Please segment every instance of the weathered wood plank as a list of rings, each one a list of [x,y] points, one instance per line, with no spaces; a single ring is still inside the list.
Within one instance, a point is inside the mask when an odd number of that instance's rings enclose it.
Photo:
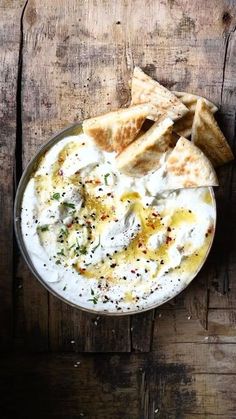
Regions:
[[[30,272],[28,267],[24,265],[23,269],[21,271],[23,287],[24,322],[23,340],[24,344],[24,349],[28,349],[30,350],[39,352],[48,350],[49,346],[48,339],[48,292],[40,285],[35,277]]]
[[[219,209],[218,226],[218,233],[215,248],[216,274],[211,284],[212,288],[210,295],[210,306],[219,307],[236,307],[236,291],[235,287],[236,265],[235,253],[236,243],[236,175],[235,165],[222,168],[220,173],[221,187],[218,194]],[[222,117],[222,121],[225,133],[230,142],[235,154],[236,148],[236,134],[235,130],[236,122],[235,104],[236,98],[236,41],[235,24],[228,29],[225,35],[225,63],[224,67],[221,99]]]
[[[208,315],[208,294],[209,296],[208,287],[208,279],[210,268],[211,259],[209,258],[206,263],[206,264],[199,273],[193,281],[187,288],[184,292],[184,305],[189,315],[199,319],[201,324],[204,329],[207,329]]]
[[[236,314],[235,310],[227,309],[210,309],[208,315],[208,328],[207,330],[203,328],[199,320],[190,315],[186,310],[182,309],[163,310],[159,309],[156,314],[156,318],[153,335],[153,351],[158,350],[159,344],[178,343],[182,344],[189,343],[199,343],[210,344],[215,342],[228,343],[236,343]]]
[[[14,358],[5,356],[0,359],[1,376],[0,380],[1,400],[1,416],[7,418],[13,417],[26,418],[67,418],[76,419],[82,417],[90,419],[118,419],[122,418],[127,419],[181,418],[188,419],[194,417],[205,418],[214,417],[234,419],[236,407],[235,382],[236,378],[235,368],[228,374],[230,360],[235,348],[228,349],[233,345],[212,344],[207,354],[207,345],[188,345],[189,356],[182,345],[171,344],[160,347],[159,358],[150,354],[97,355],[81,354],[54,355],[44,354],[22,356],[18,355]],[[200,350],[200,361],[196,350]]]
[[[10,2],[0,2],[0,9],[0,82],[0,165],[1,169],[0,190],[0,282],[1,305],[0,303],[0,348],[5,349],[11,345],[13,334],[13,221],[11,215],[13,206],[14,186],[14,162],[17,110],[16,96],[17,88],[18,64],[20,41],[20,19],[23,2],[12,1]]]
[[[45,355],[41,354],[36,356],[21,357],[0,360],[1,368],[0,386],[1,392],[1,416],[5,418],[15,417],[24,418],[65,418],[76,419],[82,417],[89,419],[107,418],[121,419],[139,418],[139,410],[138,377],[137,370],[139,366],[139,361],[130,361],[125,356],[124,363],[118,355],[112,356],[97,355],[95,356],[79,354],[67,355]]]
[[[124,317],[108,317],[86,313],[80,310],[72,309],[69,305],[57,300],[55,297],[51,297],[49,306],[50,310],[49,323],[50,335],[50,349],[53,351],[61,351],[76,352],[80,351],[91,352],[130,352],[130,320],[128,316]]]
[[[228,291],[223,294],[222,293],[218,291],[219,287],[219,283],[215,277],[212,281],[209,296],[209,307],[212,308],[226,308],[224,309],[231,308],[235,308],[236,306],[236,285],[234,280],[235,276],[231,276],[231,278]],[[231,269],[229,272],[232,273]]]
[[[16,314],[16,345],[26,345],[30,350],[43,351],[48,350],[48,294],[44,288],[37,281],[26,266],[21,257],[16,270],[17,277],[17,281],[20,282],[20,295],[18,299],[19,290],[18,288],[16,295],[16,309],[20,310]],[[25,14],[26,14],[29,2],[26,1],[22,12],[21,23],[22,40],[20,52],[20,65],[18,99],[18,121],[17,119],[19,135],[17,139],[19,146],[19,150],[22,154],[20,164],[18,164],[18,176],[21,174],[20,171],[25,168],[28,162],[32,157],[32,150],[29,149],[28,160],[26,157],[24,151],[25,142],[29,141],[27,132],[24,125],[24,112],[25,106],[23,88],[24,59],[25,43]],[[18,318],[22,319],[19,329]],[[21,311],[23,308],[23,314]]]
[[[153,335],[153,331],[155,315],[155,310],[148,310],[150,311],[140,314],[131,317],[131,340],[132,350],[135,352],[147,352],[151,351],[152,347]]]
[[[235,353],[235,344],[226,344],[214,343],[210,344],[194,343],[184,343],[186,344],[176,342],[174,343],[162,342],[159,346],[155,355],[155,359],[162,365],[166,365],[173,364],[185,366],[186,369],[190,369],[193,374],[236,374],[235,361],[236,354]]]
[[[179,373],[178,368],[174,376],[168,373],[168,367],[163,368],[163,373],[158,377],[159,381],[163,386],[160,393],[155,392],[150,401],[153,405],[158,406],[159,417],[166,419],[170,419],[181,418],[185,419],[194,418],[221,418],[234,419],[235,415],[235,402],[236,398],[235,389],[235,385],[236,379],[235,375],[201,374],[195,374],[188,380],[184,380],[177,384],[175,380]],[[153,413],[153,408],[150,407],[150,412],[149,417],[153,419],[157,416]],[[231,388],[232,392],[227,391]]]

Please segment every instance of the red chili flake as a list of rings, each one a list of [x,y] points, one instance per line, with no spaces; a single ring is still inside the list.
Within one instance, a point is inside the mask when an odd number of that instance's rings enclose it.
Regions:
[[[69,228],[71,228],[73,224],[74,223],[70,223],[70,224],[66,226]]]
[[[100,218],[101,220],[105,220],[108,216],[109,215],[103,214]]]
[[[95,179],[94,183],[97,184],[101,184],[101,181],[99,179]]]
[[[60,169],[59,168],[58,175],[63,176],[63,171],[64,170]]]
[[[91,223],[91,221],[86,221],[86,224],[90,225]]]
[[[148,252],[145,250],[142,252],[145,254]]]
[[[147,224],[147,226],[153,228],[151,229],[155,229],[155,226],[152,222],[148,221]]]
[[[172,242],[172,238],[168,236],[166,238],[166,244],[168,244],[171,240]]]
[[[171,230],[170,226],[169,228],[168,226],[167,231],[170,232]]]
[[[138,248],[142,247],[142,243],[138,243]]]
[[[155,217],[159,216],[158,215],[158,214],[154,212],[151,214]]]
[[[135,274],[135,270],[131,270],[131,273]]]
[[[112,194],[111,193],[107,193],[107,196],[111,196]]]

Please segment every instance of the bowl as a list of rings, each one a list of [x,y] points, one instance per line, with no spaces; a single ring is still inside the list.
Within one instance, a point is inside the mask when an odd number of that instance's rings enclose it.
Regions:
[[[31,271],[41,284],[52,294],[61,300],[76,308],[92,313],[117,316],[135,314],[149,310],[161,305],[173,298],[185,289],[198,273],[204,264],[210,251],[214,237],[214,233],[212,234],[208,249],[205,255],[194,274],[189,276],[189,279],[180,285],[178,289],[174,292],[173,290],[160,301],[156,303],[148,305],[138,310],[122,311],[111,312],[106,310],[96,310],[96,307],[88,308],[75,303],[55,290],[50,284],[50,283],[44,280],[35,267],[25,245],[21,228],[21,213],[22,201],[25,189],[31,177],[35,171],[42,156],[54,145],[66,137],[71,136],[76,136],[82,132],[82,123],[75,123],[53,136],[47,143],[42,146],[27,166],[23,173],[20,181],[18,187],[15,199],[14,212],[14,222],[16,238],[22,255],[26,263]],[[215,233],[216,215],[216,203],[213,188],[209,187],[208,189],[210,193],[215,214],[214,223],[214,231]]]

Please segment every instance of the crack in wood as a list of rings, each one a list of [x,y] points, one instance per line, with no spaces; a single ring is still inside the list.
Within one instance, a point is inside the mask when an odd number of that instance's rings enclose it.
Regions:
[[[22,78],[23,58],[24,36],[24,29],[23,24],[24,16],[28,2],[28,0],[26,0],[21,12],[20,21],[20,39],[19,48],[18,67],[17,80],[16,103],[16,135],[15,158],[15,188],[19,182],[22,172],[22,166],[23,168],[22,161]]]
[[[236,29],[236,26],[227,34],[225,44],[225,49],[223,65],[222,78],[221,92],[220,99],[220,103],[222,106],[223,93],[224,89],[225,75],[226,63],[227,59],[228,49],[230,38],[233,32],[234,33]]]
[[[18,64],[17,72],[16,95],[16,134],[14,166],[13,190],[15,195],[17,188],[19,182],[21,177],[23,168],[22,159],[22,77],[23,57],[24,35],[23,26],[23,22],[25,11],[29,0],[26,0],[21,12],[20,19],[20,37],[19,41]],[[19,286],[19,281],[22,282],[22,279],[19,275],[20,252],[16,240],[15,235],[13,230],[13,239],[12,260],[14,261],[13,266],[12,276],[13,292],[13,307],[17,308],[18,304],[18,299],[17,295],[16,290]],[[13,327],[13,336],[16,338],[17,320],[14,316]],[[13,228],[14,231],[14,225]]]
[[[154,331],[155,326],[156,314],[157,309],[153,309],[152,312],[152,321],[151,325],[150,338],[150,352],[152,352],[153,343]]]
[[[149,385],[149,381],[147,380],[146,373],[145,371],[142,371],[141,384],[140,390],[141,400],[141,413],[142,411],[141,418],[144,419],[148,419],[149,417]]]

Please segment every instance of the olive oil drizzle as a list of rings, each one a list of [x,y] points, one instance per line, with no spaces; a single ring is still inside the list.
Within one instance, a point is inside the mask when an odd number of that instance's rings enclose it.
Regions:
[[[65,190],[72,184],[77,187],[83,201],[81,209],[73,212],[73,221],[68,229],[68,236],[61,239],[58,249],[63,266],[68,266],[67,259],[75,255],[74,269],[84,277],[96,279],[104,278],[109,282],[116,282],[122,279],[116,273],[116,269],[119,265],[132,264],[136,259],[156,262],[157,269],[152,276],[157,277],[161,264],[169,263],[169,249],[174,241],[174,231],[183,223],[196,223],[196,215],[189,210],[181,208],[174,212],[169,223],[168,239],[155,250],[151,250],[148,246],[148,241],[151,235],[158,232],[166,233],[166,227],[162,222],[164,213],[158,213],[153,206],[144,207],[140,194],[135,191],[128,191],[120,197],[120,201],[126,205],[128,210],[135,214],[140,222],[140,231],[130,242],[128,246],[108,256],[96,264],[89,264],[85,269],[84,264],[84,255],[74,241],[75,233],[87,229],[87,238],[84,242],[84,246],[89,247],[96,241],[97,237],[108,224],[118,218],[116,206],[105,203],[106,196],[94,196],[91,189],[93,185],[89,184],[89,192],[79,172],[69,177],[64,176],[62,167],[69,155],[81,147],[75,142],[71,142],[60,151],[57,162],[52,165],[52,175],[41,175],[36,173],[34,177],[35,189],[39,200],[50,207],[53,193],[58,189]],[[210,233],[201,248],[195,253],[182,259],[178,272],[187,272],[191,273],[197,270],[208,250],[211,239]],[[50,232],[40,232],[39,236],[42,243],[50,238]],[[202,200],[207,204],[212,204],[212,199],[210,193],[206,192]],[[148,263],[146,263],[147,270],[149,271]],[[127,295],[128,299],[133,297]],[[44,161],[40,161],[41,166]],[[78,247],[78,253],[75,252]]]

